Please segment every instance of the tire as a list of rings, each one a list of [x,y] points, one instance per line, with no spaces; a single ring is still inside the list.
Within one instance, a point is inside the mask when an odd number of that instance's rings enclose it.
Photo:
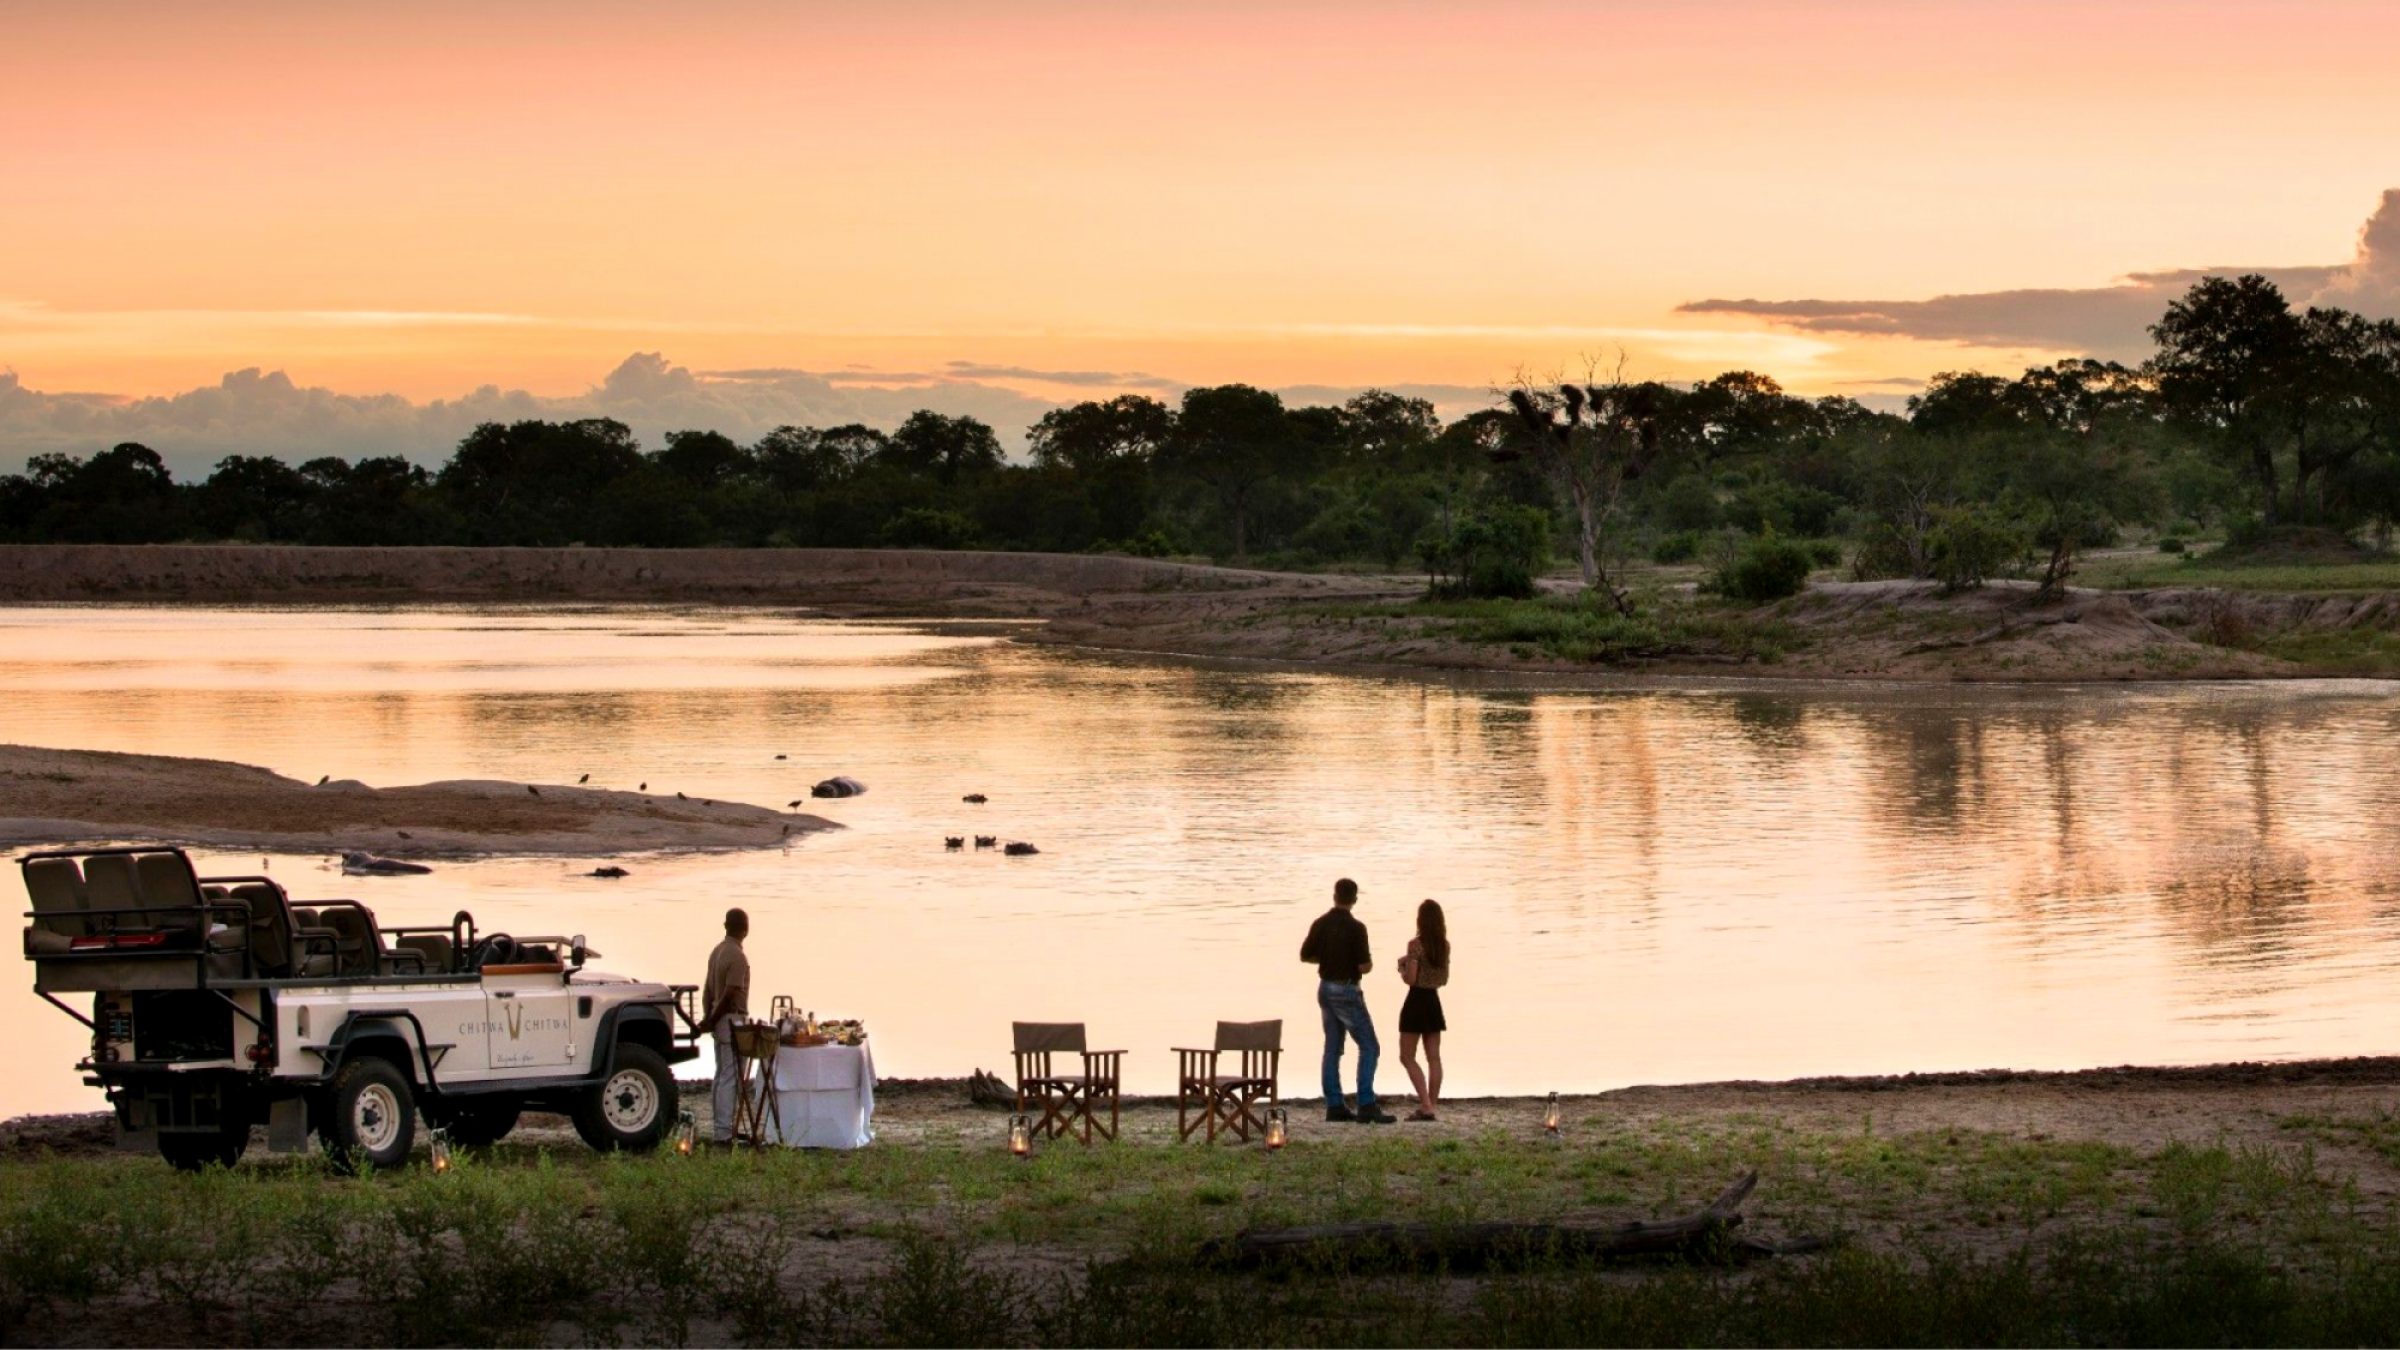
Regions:
[[[324,1148],[338,1170],[349,1172],[368,1166],[382,1171],[404,1165],[413,1147],[417,1118],[413,1089],[407,1077],[389,1061],[370,1055],[347,1061],[333,1079],[321,1134]]]
[[[159,1133],[158,1150],[161,1157],[177,1170],[196,1173],[212,1165],[230,1168],[236,1164],[248,1145],[250,1130],[246,1122],[237,1127],[228,1126],[212,1133]]]
[[[517,1126],[523,1107],[517,1098],[471,1098],[447,1109],[444,1116],[445,1127],[453,1144],[463,1148],[477,1149],[486,1148],[504,1139]]]
[[[586,1143],[600,1152],[647,1152],[659,1147],[672,1129],[676,1120],[677,1089],[667,1062],[655,1051],[643,1045],[619,1043],[609,1076],[599,1085],[580,1094],[571,1113],[576,1130]]]

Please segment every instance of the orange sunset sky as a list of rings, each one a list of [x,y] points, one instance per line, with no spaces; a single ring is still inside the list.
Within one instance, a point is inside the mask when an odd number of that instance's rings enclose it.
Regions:
[[[2391,313],[2400,301],[2399,109],[2400,7],[2381,3],[1998,3],[1693,0],[1688,3],[870,3],[0,4],[0,462],[140,430],[172,455],[300,434],[380,450],[493,409],[617,408],[644,430],[712,415],[732,430],[929,405],[986,416],[1011,436],[1051,401],[1235,379],[1328,398],[1370,383],[1423,390],[1455,411],[1497,380],[1620,349],[1645,378],[1763,368],[1802,392],[1897,396],[1935,369],[2012,368],[2063,350],[2141,354],[2140,318],[2177,287],[2126,276],[2193,267],[2287,268],[2287,289]],[[1840,301],[1779,314],[1742,301]]]

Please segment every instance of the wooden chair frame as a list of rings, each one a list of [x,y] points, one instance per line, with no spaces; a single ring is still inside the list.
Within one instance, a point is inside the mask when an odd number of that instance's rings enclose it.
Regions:
[[[1278,1020],[1251,1023],[1219,1022],[1212,1049],[1178,1048],[1178,1140],[1185,1140],[1205,1129],[1207,1142],[1214,1143],[1221,1131],[1247,1143],[1255,1131],[1264,1134],[1265,1109],[1278,1104],[1282,1022]],[[1227,1055],[1239,1056],[1231,1067],[1223,1061]]]
[[[733,1028],[732,1049],[737,1058],[736,1104],[732,1140],[737,1145],[745,1143],[761,1148],[780,1141],[783,1133],[776,1070],[778,1039],[773,1024],[746,1023]],[[771,1120],[774,1128],[771,1134],[767,1126]]]
[[[1012,1023],[1016,1080],[1016,1109],[1019,1114],[1036,1115],[1034,1135],[1046,1138],[1073,1136],[1088,1145],[1097,1135],[1113,1142],[1120,1136],[1122,1050],[1093,1051],[1086,1048],[1084,1024]],[[1060,1072],[1056,1057],[1074,1055],[1080,1060],[1081,1074]],[[1100,1121],[1097,1110],[1104,1099],[1107,1107],[1107,1121]]]

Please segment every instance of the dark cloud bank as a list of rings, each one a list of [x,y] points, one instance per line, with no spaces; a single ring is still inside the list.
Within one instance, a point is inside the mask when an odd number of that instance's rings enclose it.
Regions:
[[[2388,190],[2361,232],[2357,254],[2349,264],[2299,267],[2251,266],[2194,268],[2132,274],[2114,286],[2087,289],[2032,289],[1938,296],[1927,300],[1802,300],[1709,299],[1682,304],[1679,313],[1749,315],[1792,330],[1831,335],[1893,336],[1992,347],[2026,347],[2121,358],[2139,358],[2151,349],[2145,329],[2179,296],[2201,277],[2256,272],[2274,281],[2296,305],[2335,305],[2378,317],[2400,316],[2400,189]]]
[[[635,353],[582,395],[552,398],[488,385],[460,398],[418,403],[396,395],[351,395],[297,384],[283,373],[248,369],[227,374],[217,384],[163,397],[137,398],[28,390],[15,374],[0,370],[0,472],[16,471],[32,455],[55,452],[83,455],[122,441],[139,441],[157,450],[180,475],[199,475],[227,454],[268,454],[294,462],[329,454],[352,458],[393,454],[438,464],[478,422],[607,417],[626,422],[650,446],[674,429],[712,428],[747,441],[785,424],[828,426],[856,422],[889,429],[918,409],[973,416],[993,425],[1012,446],[1022,444],[1024,429],[1058,404],[991,381],[1022,381],[1093,390],[1096,398],[1124,390],[1174,400],[1186,383],[1140,372],[1052,371],[960,361],[929,371],[754,369],[693,372],[656,353]],[[1489,392],[1477,386],[1396,386],[1396,391],[1433,400],[1448,413],[1487,402]],[[1303,385],[1280,391],[1294,403],[1340,401],[1359,389]]]

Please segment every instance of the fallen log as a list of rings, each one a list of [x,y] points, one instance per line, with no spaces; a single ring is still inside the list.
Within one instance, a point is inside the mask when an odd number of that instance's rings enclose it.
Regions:
[[[1669,1258],[1720,1264],[1814,1250],[1824,1244],[1815,1240],[1773,1241],[1740,1234],[1739,1208],[1759,1181],[1753,1170],[1725,1189],[1705,1209],[1679,1218],[1605,1225],[1568,1218],[1554,1223],[1496,1222],[1449,1224],[1373,1222],[1252,1230],[1212,1243],[1204,1254],[1241,1266],[1289,1263],[1352,1265],[1370,1262],[1461,1271],[1544,1260],[1611,1260]]]

